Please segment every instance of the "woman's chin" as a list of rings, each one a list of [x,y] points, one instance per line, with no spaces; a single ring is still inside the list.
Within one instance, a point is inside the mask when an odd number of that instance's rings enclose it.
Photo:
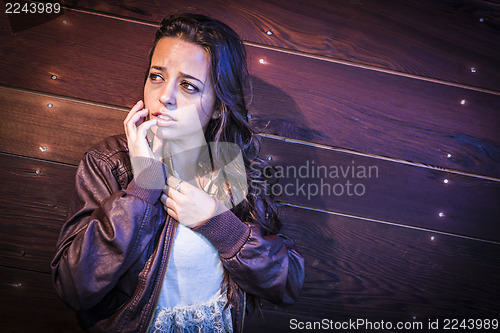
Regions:
[[[162,140],[173,139],[175,138],[172,132],[172,128],[160,126],[153,126],[151,129],[154,134],[157,138]]]

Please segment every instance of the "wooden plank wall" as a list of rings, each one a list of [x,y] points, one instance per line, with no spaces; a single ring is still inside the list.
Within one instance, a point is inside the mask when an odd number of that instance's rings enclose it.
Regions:
[[[0,129],[0,163],[2,170],[0,198],[0,324],[3,332],[79,332],[72,312],[57,298],[51,286],[49,265],[66,211],[77,163],[85,151],[106,136],[123,132],[121,124],[126,110],[142,97],[142,82],[152,37],[158,22],[170,12],[191,9],[221,19],[236,29],[246,41],[254,89],[250,120],[263,135],[263,154],[283,177],[276,193],[282,192],[284,231],[293,238],[307,262],[305,288],[296,305],[281,309],[265,302],[264,318],[247,319],[247,332],[288,332],[291,318],[308,321],[327,319],[342,321],[363,318],[371,320],[424,322],[437,318],[497,318],[500,311],[500,207],[500,65],[500,6],[487,0],[396,0],[374,1],[194,0],[188,2],[66,0],[63,13],[48,17],[0,13],[0,99],[2,103]]]

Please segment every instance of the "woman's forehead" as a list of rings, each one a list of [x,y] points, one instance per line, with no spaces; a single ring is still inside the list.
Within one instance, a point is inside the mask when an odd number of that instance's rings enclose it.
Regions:
[[[185,41],[175,37],[165,37],[158,41],[152,57],[151,66],[157,66],[166,68],[168,70],[187,72],[187,74],[194,75],[206,75],[209,68],[209,55],[202,47],[196,44]]]

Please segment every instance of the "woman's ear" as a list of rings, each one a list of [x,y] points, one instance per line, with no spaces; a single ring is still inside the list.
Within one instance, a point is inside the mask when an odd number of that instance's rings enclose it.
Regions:
[[[212,114],[212,119],[219,119],[221,115],[221,111],[219,110],[214,110],[214,112]]]
[[[215,101],[214,109],[212,115],[212,119],[218,119],[222,116],[221,115],[223,108],[222,102],[217,98],[216,103]]]

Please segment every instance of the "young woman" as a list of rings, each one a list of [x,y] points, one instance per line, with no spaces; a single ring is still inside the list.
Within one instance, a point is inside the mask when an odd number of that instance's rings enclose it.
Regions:
[[[74,194],[69,207],[69,217],[62,229],[52,267],[54,285],[59,295],[76,311],[79,322],[86,331],[97,332],[241,332],[246,312],[264,298],[276,304],[294,304],[302,287],[304,276],[304,260],[293,248],[293,241],[278,233],[280,226],[276,205],[268,195],[268,184],[260,171],[265,164],[258,157],[258,144],[248,123],[244,92],[245,80],[248,76],[243,45],[238,35],[225,24],[202,15],[179,14],[165,18],[156,34],[144,88],[144,101],[139,101],[130,111],[124,122],[126,135],[110,137],[88,151],[78,167]]]

